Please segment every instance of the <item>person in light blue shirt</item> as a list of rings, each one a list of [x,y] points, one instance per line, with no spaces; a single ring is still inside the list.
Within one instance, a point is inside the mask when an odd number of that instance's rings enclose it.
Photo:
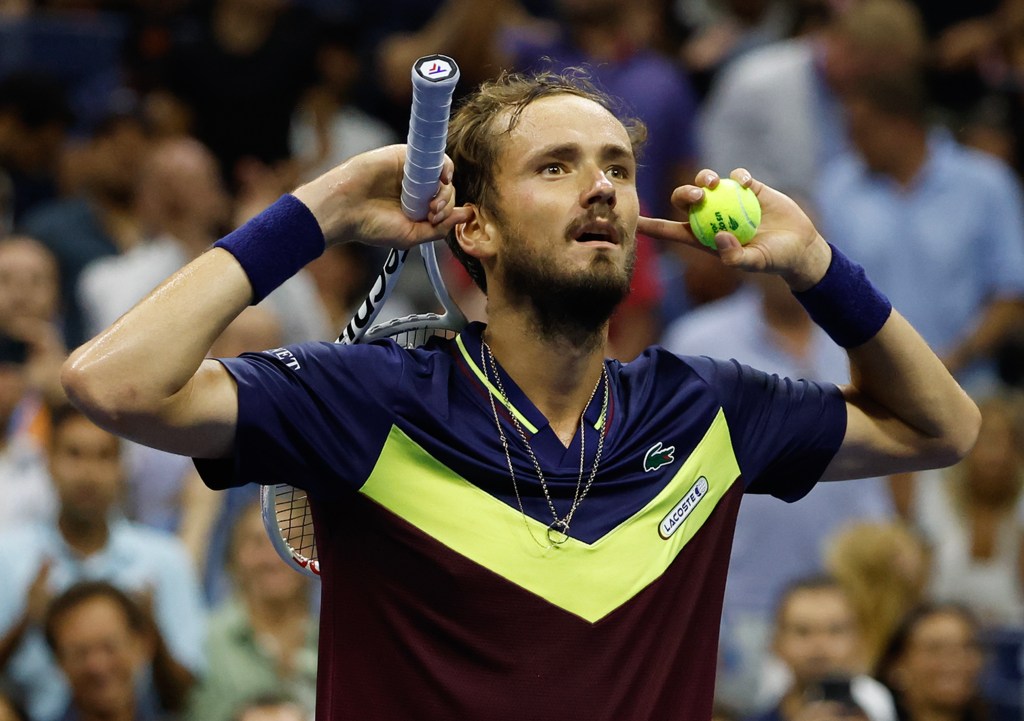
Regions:
[[[922,61],[926,48],[924,28],[918,11],[907,0],[864,0],[837,11],[825,26],[813,33],[769,44],[749,52],[723,68],[710,88],[697,124],[700,163],[721,172],[740,166],[772,185],[807,195],[820,179],[823,165],[837,156],[848,145],[840,98],[846,87],[860,76],[892,72],[899,67],[913,67]]]
[[[862,82],[849,93],[846,108],[854,151],[843,155],[825,171],[825,180],[817,186],[816,198],[820,229],[836,246],[858,258],[871,277],[970,390],[979,391],[995,378],[988,362],[999,345],[1024,319],[1024,192],[1012,169],[997,158],[959,144],[947,130],[928,123],[928,99],[920,77],[895,73]]]
[[[101,579],[150,602],[158,631],[174,662],[173,675],[186,680],[203,668],[204,610],[199,586],[186,551],[175,537],[113,516],[123,481],[119,440],[90,422],[75,409],[59,407],[53,411],[49,463],[50,472],[59,500],[57,523],[27,525],[0,535],[0,662],[5,680],[34,721],[53,721],[61,717],[69,702],[68,686],[44,639],[41,624],[49,599],[79,581]],[[156,704],[155,688],[141,689],[150,702]]]
[[[717,695],[745,713],[759,711],[775,700],[769,647],[774,611],[782,590],[797,579],[823,572],[822,554],[829,536],[845,523],[856,520],[890,518],[894,513],[886,481],[880,477],[848,483],[819,483],[801,502],[800,512],[770,496],[746,494],[741,503],[731,555],[723,612]],[[670,325],[662,342],[672,352],[733,359],[783,377],[842,383],[850,380],[846,354],[812,321],[779,278],[757,276],[728,297],[701,306]]]

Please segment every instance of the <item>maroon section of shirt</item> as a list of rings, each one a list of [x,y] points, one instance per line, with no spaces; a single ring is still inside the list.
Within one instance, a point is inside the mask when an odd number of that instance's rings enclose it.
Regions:
[[[458,554],[363,496],[349,503],[318,503],[313,507],[323,573],[317,721],[435,720],[514,721],[576,718],[591,721],[688,721],[711,718],[720,617],[733,529],[743,484],[737,482],[662,576],[595,625],[569,613]]]

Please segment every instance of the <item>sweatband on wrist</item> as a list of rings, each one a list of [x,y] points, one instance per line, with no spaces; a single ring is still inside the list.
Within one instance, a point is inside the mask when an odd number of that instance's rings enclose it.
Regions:
[[[239,228],[217,241],[213,246],[226,250],[234,256],[247,274],[253,289],[253,305],[258,303],[307,264],[321,255],[325,248],[325,240],[318,222],[309,209],[293,195],[287,194]]]
[[[875,336],[890,316],[892,309],[891,301],[871,283],[862,267],[842,254],[836,247],[829,244],[832,251],[832,258],[826,273],[818,283],[807,290],[793,293],[815,323],[820,327],[842,348],[853,348],[863,344]]]

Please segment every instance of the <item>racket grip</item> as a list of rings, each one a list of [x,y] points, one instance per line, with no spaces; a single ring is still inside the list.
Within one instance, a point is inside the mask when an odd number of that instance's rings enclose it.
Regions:
[[[403,210],[412,221],[426,220],[430,201],[437,192],[443,165],[452,97],[460,75],[458,67],[452,58],[441,55],[430,55],[418,59],[412,69],[413,96],[406,159],[404,168],[401,199]]]

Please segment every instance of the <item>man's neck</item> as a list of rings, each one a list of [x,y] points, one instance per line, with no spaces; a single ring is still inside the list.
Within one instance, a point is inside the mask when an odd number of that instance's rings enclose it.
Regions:
[[[484,337],[496,360],[549,422],[552,428],[566,446],[570,444],[595,386],[601,377],[608,329],[601,330],[600,342],[582,347],[564,340],[542,338],[524,313],[503,312],[488,305],[489,321]]]
[[[74,551],[83,557],[92,555],[105,547],[109,538],[109,525],[105,518],[98,521],[75,519],[65,513],[61,513],[58,519],[58,528],[67,545]]]

